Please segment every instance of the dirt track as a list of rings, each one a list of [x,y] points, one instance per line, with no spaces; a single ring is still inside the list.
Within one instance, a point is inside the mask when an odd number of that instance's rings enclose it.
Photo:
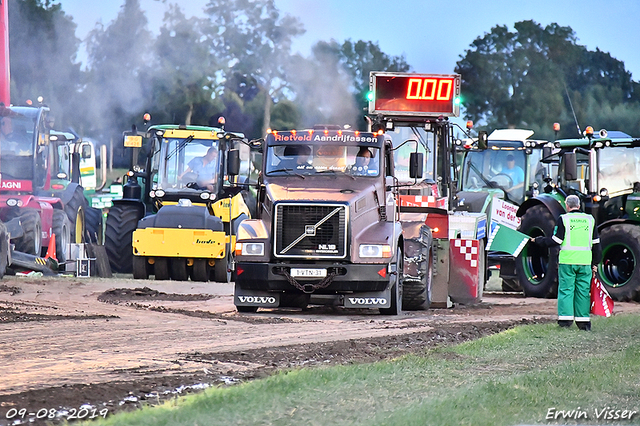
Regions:
[[[125,279],[27,278],[5,277],[0,286],[0,425],[10,424],[5,416],[23,408],[34,414],[43,409],[56,409],[58,418],[63,418],[61,408],[76,409],[86,403],[97,409],[108,408],[110,413],[151,403],[209,386],[223,385],[269,374],[275,370],[300,366],[368,362],[423,350],[438,344],[449,344],[488,335],[522,323],[555,320],[556,301],[503,296],[485,296],[484,302],[476,306],[457,306],[451,309],[407,313],[398,317],[381,316],[375,311],[313,307],[304,311],[273,310],[250,314],[238,314],[232,304],[233,285],[144,281]],[[640,311],[640,304],[616,304],[616,312]]]

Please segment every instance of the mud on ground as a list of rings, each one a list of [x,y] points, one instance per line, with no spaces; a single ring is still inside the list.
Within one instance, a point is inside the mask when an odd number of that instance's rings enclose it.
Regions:
[[[105,279],[47,278],[34,279],[8,277],[0,285],[0,343],[3,361],[0,368],[0,425],[15,424],[20,409],[34,416],[25,415],[24,424],[45,424],[43,413],[55,412],[52,423],[58,423],[84,406],[87,410],[80,412],[86,416],[107,408],[109,414],[160,402],[212,386],[226,386],[269,375],[281,369],[372,362],[418,352],[440,345],[448,345],[496,333],[520,324],[555,321],[556,301],[507,296],[488,296],[478,305],[406,313],[397,317],[380,316],[376,311],[311,306],[308,310],[267,310],[252,314],[240,314],[235,311],[232,298],[233,286],[229,284],[140,281],[126,278]],[[640,311],[638,304],[616,304],[616,311]]]

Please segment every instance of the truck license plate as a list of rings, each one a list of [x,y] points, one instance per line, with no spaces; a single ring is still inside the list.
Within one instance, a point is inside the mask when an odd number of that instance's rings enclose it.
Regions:
[[[295,277],[307,277],[311,278],[322,277],[326,277],[327,273],[326,269],[301,268],[291,268],[290,276]]]

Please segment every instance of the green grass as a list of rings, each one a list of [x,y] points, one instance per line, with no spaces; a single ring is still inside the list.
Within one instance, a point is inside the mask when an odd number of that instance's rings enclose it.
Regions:
[[[594,409],[600,411],[605,407],[640,411],[640,315],[619,315],[608,319],[596,318],[592,333],[562,329],[552,324],[522,326],[496,335],[454,346],[426,351],[423,356],[407,356],[388,361],[371,364],[294,370],[232,387],[210,389],[200,394],[130,413],[119,414],[91,424],[96,425],[400,425],[492,425],[543,424],[640,424],[640,414],[612,423],[595,417]],[[546,420],[547,411],[553,407],[557,410],[578,410],[587,412],[587,418]]]

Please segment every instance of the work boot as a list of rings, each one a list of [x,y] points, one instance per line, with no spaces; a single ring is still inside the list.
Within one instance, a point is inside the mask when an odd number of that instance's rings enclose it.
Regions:
[[[590,321],[588,322],[576,322],[578,329],[585,331],[591,331],[591,325]]]
[[[563,328],[567,328],[571,327],[571,326],[573,322],[572,320],[558,320],[558,325]]]

